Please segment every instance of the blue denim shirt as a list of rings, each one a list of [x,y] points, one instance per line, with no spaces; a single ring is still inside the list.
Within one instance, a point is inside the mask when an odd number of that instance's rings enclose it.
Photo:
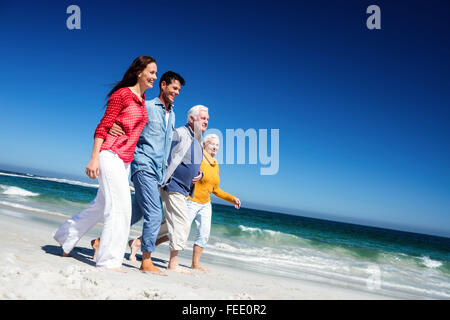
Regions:
[[[166,110],[163,104],[157,96],[154,100],[146,101],[146,106],[149,119],[140,136],[134,154],[134,159],[131,164],[131,177],[140,170],[144,170],[155,176],[160,185],[164,180],[165,172],[170,150],[175,121],[175,116],[172,105],[170,109],[168,124],[167,129],[165,117],[166,115]]]

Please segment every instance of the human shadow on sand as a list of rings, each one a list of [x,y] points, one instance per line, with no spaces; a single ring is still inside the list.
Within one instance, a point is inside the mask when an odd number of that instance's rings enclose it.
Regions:
[[[153,257],[151,258],[154,265],[159,268],[165,268],[167,267],[166,264],[169,262],[166,260]],[[136,261],[142,261],[142,255],[138,254],[136,254],[135,257],[136,257]],[[125,257],[128,261],[129,260],[130,254],[126,252]],[[161,265],[161,263],[164,264],[164,265]]]
[[[75,247],[70,253],[69,256],[79,261],[87,264],[91,266],[95,266],[97,264],[92,259],[95,250],[91,249],[83,248],[79,247]],[[43,251],[44,251],[48,254],[56,255],[57,256],[62,257],[63,249],[59,246],[50,245],[46,245],[41,247]]]
[[[153,257],[151,258],[153,263],[156,267],[161,268],[167,269],[168,265],[167,267],[169,261],[167,260],[166,260]],[[136,257],[136,261],[142,261],[142,255],[138,254],[136,254],[135,257]],[[181,266],[190,269],[190,267],[192,266],[180,263],[178,264]],[[128,260],[130,255],[131,254],[125,254],[126,259]],[[165,265],[157,264],[159,263],[163,263]]]
[[[81,247],[76,247],[70,252],[69,256],[79,261],[87,264],[91,266],[96,266],[96,262],[93,260],[94,250],[92,249]],[[41,248],[45,253],[54,255],[62,257],[63,250],[60,246],[50,245],[46,245],[41,247]],[[166,268],[166,266],[160,264],[162,263],[166,265],[167,261],[160,259],[152,257],[152,261],[154,265],[160,268]],[[140,268],[130,264],[124,263],[123,262],[123,266],[131,268]],[[137,260],[142,260],[142,255],[136,255]],[[131,254],[126,253],[124,257],[128,260],[130,255]]]

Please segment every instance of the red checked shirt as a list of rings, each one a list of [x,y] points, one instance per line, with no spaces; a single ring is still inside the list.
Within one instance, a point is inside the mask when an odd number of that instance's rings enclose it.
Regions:
[[[141,100],[127,86],[114,92],[108,100],[105,114],[95,130],[94,137],[102,138],[104,141],[101,147],[100,151],[105,150],[110,150],[116,153],[125,163],[129,163],[133,161],[134,157],[135,148],[142,131],[148,120],[147,110],[145,104],[145,97]],[[120,124],[125,132],[122,136],[115,137],[107,133],[116,121]]]

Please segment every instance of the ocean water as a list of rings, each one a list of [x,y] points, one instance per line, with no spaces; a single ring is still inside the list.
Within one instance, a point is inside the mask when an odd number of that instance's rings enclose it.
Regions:
[[[202,261],[295,279],[300,279],[336,285],[376,293],[380,293],[400,298],[450,299],[450,238],[439,237],[296,216],[243,208],[236,210],[232,207],[214,204],[210,239],[202,257]],[[36,216],[43,214],[70,216],[84,209],[95,197],[98,185],[75,181],[0,171],[0,205],[18,211],[24,209]],[[196,230],[194,222],[188,242],[189,249],[179,254],[189,259]],[[141,230],[141,223],[131,228],[138,234]]]

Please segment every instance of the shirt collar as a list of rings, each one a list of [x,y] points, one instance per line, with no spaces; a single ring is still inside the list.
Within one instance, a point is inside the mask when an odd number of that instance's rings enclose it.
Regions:
[[[201,145],[202,135],[201,133],[200,136],[196,137],[194,132],[190,125],[188,124],[190,123],[186,123],[185,126],[186,127],[187,127],[191,136],[198,140]]]
[[[211,166],[215,166],[217,163],[217,159],[213,157],[207,152],[203,148],[203,153],[205,157],[208,161]]]
[[[141,105],[145,105],[145,93],[144,91],[143,96],[141,100],[128,86],[128,88],[130,91],[132,95],[134,101],[138,102]]]
[[[194,132],[188,123],[186,123],[185,126],[189,131],[190,135],[193,137],[194,136]]]
[[[157,97],[153,100],[155,100],[155,105],[158,105],[165,109],[165,107],[161,100],[160,101],[159,97]],[[170,104],[169,109],[169,111],[172,111],[172,109],[174,106],[174,104]]]

